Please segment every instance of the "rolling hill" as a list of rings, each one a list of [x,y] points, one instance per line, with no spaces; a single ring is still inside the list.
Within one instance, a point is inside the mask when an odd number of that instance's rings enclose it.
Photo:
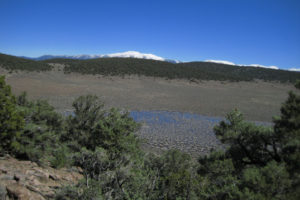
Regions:
[[[10,71],[22,70],[27,71],[44,71],[51,70],[52,68],[52,66],[46,63],[37,62],[33,60],[27,59],[9,55],[3,54],[0,53],[0,67],[1,67]]]
[[[186,79],[192,81],[208,80],[229,81],[251,81],[258,79],[266,81],[285,82],[289,82],[293,83],[298,79],[300,79],[300,73],[290,71],[261,68],[257,68],[249,66],[240,66],[209,62],[197,62],[173,63],[162,61],[146,59],[128,58],[101,58],[84,60],[72,59],[52,59],[40,61],[36,61],[3,54],[0,54],[0,66],[6,69],[11,70],[43,71],[53,69],[49,63],[56,63],[63,64],[65,73],[72,73],[72,72],[84,74],[98,74],[106,76],[116,76],[135,75],[155,77],[160,77],[168,79]]]

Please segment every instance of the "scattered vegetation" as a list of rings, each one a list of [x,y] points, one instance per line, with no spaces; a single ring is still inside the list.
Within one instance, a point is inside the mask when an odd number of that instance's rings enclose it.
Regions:
[[[239,66],[235,66],[216,63],[204,62],[173,63],[153,60],[126,58],[102,58],[85,60],[69,59],[53,59],[41,61],[37,61],[10,56],[4,54],[0,54],[0,66],[12,71],[16,70],[39,71],[50,70],[53,68],[47,63],[59,63],[65,65],[64,72],[69,73],[74,72],[84,74],[98,74],[106,76],[115,76],[136,75],[143,76],[160,77],[168,79],[185,79],[196,82],[200,80],[238,81],[252,81],[258,79],[268,81],[288,82],[295,83],[296,79],[300,79],[300,73],[283,70],[276,70],[263,68]]]
[[[228,114],[227,119],[215,127],[215,133],[226,147],[224,151],[212,151],[209,155],[201,156],[197,162],[188,155],[177,150],[170,150],[159,156],[144,152],[140,148],[140,142],[135,133],[139,126],[127,113],[116,109],[105,110],[101,101],[95,96],[81,96],[73,102],[74,114],[67,117],[57,114],[51,106],[45,101],[28,102],[25,93],[17,97],[12,94],[3,77],[0,77],[0,122],[1,154],[8,153],[16,157],[35,161],[42,165],[49,163],[54,167],[77,166],[81,168],[84,176],[83,180],[77,184],[62,188],[57,192],[56,199],[64,200],[69,199],[186,199],[300,199],[300,168],[299,164],[300,154],[300,96],[291,92],[287,100],[282,107],[280,117],[274,119],[274,127],[263,127],[244,121],[242,114],[237,110]],[[299,82],[295,85],[299,88]]]
[[[48,65],[50,64],[39,62],[37,62],[33,60],[17,57],[4,54],[1,54],[0,52],[0,67],[1,67],[10,71],[11,72],[20,70],[25,71],[47,71],[52,69],[52,66]]]
[[[300,78],[300,73],[283,70],[278,70],[250,67],[244,67],[206,62],[198,62],[178,63],[176,64],[167,62],[151,60],[128,58],[100,58],[98,59],[83,60],[61,59],[55,59],[42,61],[46,63],[61,63],[66,65],[65,70],[66,73],[75,72],[83,74],[96,74],[116,76],[133,75],[139,75],[155,77],[160,77],[170,79],[186,79],[191,81],[204,80],[235,81],[251,81],[257,79],[268,81],[291,82],[293,83]]]

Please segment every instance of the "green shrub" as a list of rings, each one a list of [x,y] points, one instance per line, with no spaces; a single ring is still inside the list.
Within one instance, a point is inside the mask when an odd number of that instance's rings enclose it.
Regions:
[[[60,138],[64,142],[69,141],[73,142],[73,148],[78,151],[82,147],[91,148],[92,138],[92,133],[95,128],[96,124],[100,122],[104,115],[103,104],[97,96],[89,95],[85,96],[81,96],[75,100],[72,104],[74,108],[74,115],[69,116],[67,120],[67,129],[66,133]]]
[[[21,113],[17,110],[16,105],[16,100],[14,95],[12,95],[10,86],[6,85],[4,76],[1,76],[0,79],[0,152],[3,153],[10,153],[14,154],[20,150],[20,144],[18,140],[19,139],[21,135],[21,131],[24,126],[24,121]]]
[[[71,186],[66,186],[61,188],[56,191],[55,200],[104,200],[104,199],[101,193],[101,189],[99,185],[99,182],[95,181],[92,180],[89,186],[87,187],[83,182],[79,182],[77,185]]]
[[[60,136],[64,130],[63,125],[63,117],[59,114],[55,112],[53,107],[51,106],[45,101],[40,100],[31,102],[27,100],[26,93],[22,93],[21,95],[17,97],[18,101],[18,105],[17,109],[24,114],[23,115],[26,122],[23,128],[21,137],[18,140],[20,144],[20,151],[16,155],[18,158],[31,160],[36,162],[40,164],[44,163],[53,162],[58,162],[60,159],[60,163],[55,163],[55,166],[60,167],[67,161],[61,161],[60,157],[64,157],[62,154],[61,147],[64,146],[59,140]],[[56,153],[58,153],[59,158],[53,159],[56,157]]]
[[[206,157],[200,157],[199,162],[200,166],[198,172],[200,176],[199,180],[202,187],[198,191],[199,196],[205,199],[300,199],[300,166],[299,162],[300,156],[300,96],[290,91],[287,101],[283,105],[281,109],[281,117],[274,119],[274,128],[258,126],[244,121],[241,113],[236,110],[228,114],[227,119],[215,127],[215,132],[221,141],[227,145],[225,152],[214,152]]]
[[[71,153],[70,153],[68,148],[64,145],[62,145],[51,152],[52,155],[50,159],[50,163],[52,167],[56,168],[60,168],[68,166],[71,166],[73,163],[73,161],[71,157]]]

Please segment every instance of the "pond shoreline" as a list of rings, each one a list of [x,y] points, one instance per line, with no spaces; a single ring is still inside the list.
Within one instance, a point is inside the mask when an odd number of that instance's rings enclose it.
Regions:
[[[137,122],[142,124],[140,130],[136,133],[142,141],[142,146],[148,150],[160,153],[166,150],[173,149],[178,149],[184,152],[189,153],[194,156],[204,155],[209,153],[211,149],[219,149],[224,147],[214,134],[213,127],[217,125],[221,121],[226,119],[222,117],[213,117],[186,112],[166,111],[128,111],[131,117]],[[256,122],[254,124],[266,126],[272,126],[272,123],[268,122]],[[63,115],[68,115],[72,114],[72,111],[65,111]]]

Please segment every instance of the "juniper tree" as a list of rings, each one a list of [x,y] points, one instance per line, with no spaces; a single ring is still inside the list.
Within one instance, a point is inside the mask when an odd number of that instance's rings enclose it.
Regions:
[[[12,153],[18,151],[20,148],[20,144],[18,141],[19,137],[20,139],[21,131],[24,125],[24,121],[22,116],[20,112],[19,113],[16,107],[16,100],[15,96],[11,93],[11,89],[10,86],[6,85],[5,78],[6,77],[2,76],[0,78],[0,150],[3,154],[3,152]]]
[[[287,101],[281,106],[281,116],[274,120],[274,127],[267,127],[259,126],[245,121],[241,113],[237,109],[227,115],[227,119],[214,128],[217,137],[226,145],[226,151],[219,153],[215,152],[206,157],[201,157],[199,160],[200,167],[198,172],[201,176],[202,187],[199,191],[199,195],[206,199],[300,199],[300,113],[300,96],[294,92],[290,92]],[[300,82],[296,82],[296,88],[300,89]]]

